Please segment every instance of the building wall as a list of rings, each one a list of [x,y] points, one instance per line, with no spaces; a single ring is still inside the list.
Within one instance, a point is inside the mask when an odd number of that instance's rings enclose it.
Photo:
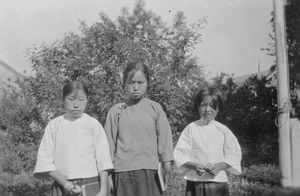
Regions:
[[[1,99],[5,96],[6,90],[7,89],[9,85],[14,86],[16,86],[15,83],[16,80],[19,79],[24,79],[25,77],[24,75],[18,72],[13,68],[6,63],[0,59],[0,105],[1,103]]]

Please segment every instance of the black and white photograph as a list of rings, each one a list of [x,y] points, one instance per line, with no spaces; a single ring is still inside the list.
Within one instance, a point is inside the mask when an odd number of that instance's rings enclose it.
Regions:
[[[0,0],[0,196],[272,196],[300,196],[300,0]]]

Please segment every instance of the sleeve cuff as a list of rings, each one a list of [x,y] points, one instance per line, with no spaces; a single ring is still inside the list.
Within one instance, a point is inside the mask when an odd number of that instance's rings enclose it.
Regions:
[[[98,173],[99,173],[105,170],[113,170],[114,168],[113,164],[112,163],[111,161],[110,163],[106,163],[98,164]]]
[[[232,162],[232,161],[224,160],[226,161],[223,161],[229,165],[231,166],[226,170],[229,172],[235,175],[240,175],[241,173],[241,168],[240,164]]]
[[[57,170],[55,169],[54,165],[50,165],[46,166],[39,166],[35,167],[34,172],[34,177],[42,179],[47,178],[49,177],[48,173],[52,171],[53,171]]]

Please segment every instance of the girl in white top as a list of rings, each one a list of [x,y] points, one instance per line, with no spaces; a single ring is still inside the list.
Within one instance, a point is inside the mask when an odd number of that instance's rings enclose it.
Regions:
[[[77,195],[81,195],[81,185],[99,181],[101,182],[101,188],[97,196],[105,196],[107,193],[107,180],[108,170],[113,169],[107,137],[101,124],[94,118],[84,113],[87,103],[88,90],[82,81],[69,81],[63,88],[63,99],[65,112],[63,115],[51,120],[47,126],[38,151],[37,161],[34,172],[35,177],[39,178],[50,177],[54,178],[54,187],[52,191],[52,196]]]
[[[228,181],[226,172],[230,172],[238,176],[241,172],[241,168],[240,164],[241,160],[241,150],[238,141],[231,131],[224,125],[214,120],[222,104],[220,91],[214,88],[209,88],[200,91],[197,96],[195,102],[195,107],[200,115],[200,119],[189,124],[183,131],[178,141],[174,151],[174,159],[177,166],[184,174],[184,179],[187,180],[186,193],[187,196],[208,196],[229,195],[228,185]]]

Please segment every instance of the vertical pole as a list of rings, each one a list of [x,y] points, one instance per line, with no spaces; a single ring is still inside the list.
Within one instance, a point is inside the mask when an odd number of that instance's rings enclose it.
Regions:
[[[286,42],[285,19],[285,0],[273,0],[274,12],[275,30],[276,46],[277,68],[277,78],[278,82],[277,84],[278,112],[278,120],[279,142],[279,160],[282,177],[281,182],[282,186],[286,187],[288,186],[292,186],[292,181],[291,174],[292,176],[291,165],[291,150],[290,143],[289,120],[289,110],[286,109],[289,107],[289,87],[288,64],[287,47]]]

